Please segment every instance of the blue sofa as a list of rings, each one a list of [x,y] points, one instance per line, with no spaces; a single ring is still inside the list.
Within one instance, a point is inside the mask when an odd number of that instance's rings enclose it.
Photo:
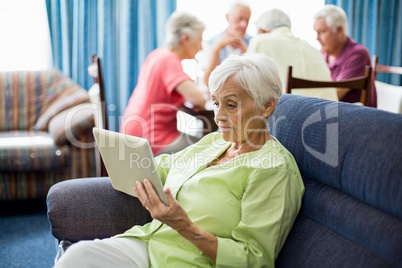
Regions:
[[[293,95],[283,95],[274,114],[269,118],[270,130],[294,156],[299,166],[306,188],[302,206],[293,228],[276,262],[276,267],[401,267],[402,263],[402,115],[394,114],[370,108],[355,105]],[[124,231],[135,224],[142,224],[150,220],[150,216],[136,199],[114,190],[107,177],[64,181],[55,185],[50,190],[48,196],[48,214],[53,235],[60,240],[79,241],[77,240],[108,237]]]

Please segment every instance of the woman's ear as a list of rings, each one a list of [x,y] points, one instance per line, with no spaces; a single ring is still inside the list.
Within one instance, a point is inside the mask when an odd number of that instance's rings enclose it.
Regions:
[[[272,99],[270,100],[265,104],[264,109],[264,117],[268,117],[267,118],[272,114],[275,109],[277,102],[274,98],[270,98]]]
[[[188,42],[190,38],[188,34],[186,33],[184,33],[181,37],[181,42],[183,45],[187,43]]]

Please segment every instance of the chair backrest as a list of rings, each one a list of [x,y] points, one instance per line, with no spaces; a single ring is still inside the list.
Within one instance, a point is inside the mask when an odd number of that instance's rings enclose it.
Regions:
[[[292,72],[292,66],[288,66],[288,74],[286,88],[286,93],[291,94],[291,89],[304,88],[324,88],[328,87],[339,88],[346,88],[357,89],[362,90],[361,98],[361,102],[364,106],[368,106],[370,98],[371,89],[371,85],[372,67],[366,65],[365,76],[359,77],[352,79],[340,81],[320,81],[310,80],[293,77]]]
[[[98,105],[98,110],[95,116],[95,126],[99,128],[109,129],[108,122],[106,107],[105,93],[103,77],[101,63],[101,59],[96,55],[92,55],[92,62],[88,69],[89,74],[94,78],[94,85],[90,88],[89,93],[91,97],[91,102]]]
[[[97,55],[93,55],[91,64],[88,68],[88,74],[94,78],[94,85],[90,88],[88,92],[90,96],[90,101],[97,106],[94,114],[95,124],[96,127],[105,129],[109,130],[108,121],[106,107],[105,94],[101,63],[100,59]],[[97,176],[108,176],[106,169],[98,148],[96,148],[97,154],[96,153],[97,171]]]
[[[373,75],[375,79],[375,85],[377,93],[377,108],[383,110],[396,113],[402,113],[402,86],[400,86],[389,83],[384,82],[377,80],[378,73],[387,73],[391,74],[402,75],[402,67],[391,66],[379,64],[379,57],[375,55],[372,58]]]
[[[377,73],[387,73],[398,74],[402,75],[402,67],[392,66],[380,64],[378,63],[379,61],[379,57],[375,55],[374,55],[372,59],[372,67],[374,75],[374,78],[376,81],[377,77]]]

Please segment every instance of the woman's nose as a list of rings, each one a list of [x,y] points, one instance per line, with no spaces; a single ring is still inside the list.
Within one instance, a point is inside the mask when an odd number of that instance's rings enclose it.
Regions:
[[[219,121],[225,121],[227,120],[227,116],[224,113],[223,109],[220,107],[216,107],[214,113],[215,111],[215,122],[218,124]]]

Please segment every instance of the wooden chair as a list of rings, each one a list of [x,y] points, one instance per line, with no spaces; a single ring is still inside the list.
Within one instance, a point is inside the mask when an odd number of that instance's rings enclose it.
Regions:
[[[398,86],[380,81],[377,80],[378,73],[382,73],[397,74],[402,75],[402,67],[391,66],[387,65],[379,64],[379,57],[375,55],[372,58],[373,75],[375,79],[375,83],[377,94],[377,108],[383,110],[396,113],[402,113],[402,86]]]
[[[378,64],[379,60],[378,56],[374,55],[372,59],[372,65],[375,81],[377,78],[377,73],[385,73],[398,74],[402,75],[402,67],[399,67],[386,65]]]
[[[94,113],[95,125],[96,127],[105,129],[109,130],[108,121],[106,107],[105,94],[101,63],[100,59],[97,55],[93,55],[91,64],[88,68],[88,74],[94,78],[94,85],[90,88],[88,92],[90,96],[91,103],[95,104],[97,108]],[[97,152],[96,156],[97,168],[97,174],[101,176],[107,176],[107,172],[99,151],[97,147],[96,148]]]
[[[301,88],[305,89],[312,88],[325,88],[329,87],[336,88],[344,88],[361,89],[362,91],[361,98],[361,102],[364,106],[368,106],[370,98],[371,87],[371,83],[372,67],[366,65],[365,76],[359,77],[358,78],[341,81],[320,81],[310,80],[293,77],[292,72],[292,66],[288,66],[288,74],[286,88],[286,93],[291,94],[291,90],[294,89]]]

